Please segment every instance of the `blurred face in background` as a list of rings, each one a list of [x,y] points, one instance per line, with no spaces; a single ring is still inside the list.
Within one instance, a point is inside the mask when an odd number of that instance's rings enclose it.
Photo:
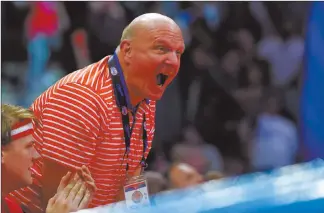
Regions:
[[[223,57],[221,63],[222,67],[226,73],[232,76],[236,76],[239,70],[240,66],[240,56],[238,50],[232,49],[231,48]]]
[[[202,143],[202,140],[200,135],[196,128],[193,126],[191,125],[187,127],[184,130],[184,136],[185,142],[191,144],[196,145]]]
[[[249,53],[253,51],[255,43],[255,41],[251,33],[251,32],[246,29],[241,29],[237,32],[236,36],[236,40],[241,49],[246,53]]]
[[[201,70],[205,70],[206,69],[213,64],[212,59],[208,53],[204,48],[199,47],[192,51],[192,59],[194,63],[196,68]]]
[[[277,97],[273,96],[272,96],[268,98],[265,103],[266,112],[270,113],[271,114],[277,114],[279,112],[280,108],[281,104],[280,106],[279,99]]]
[[[162,21],[160,22],[143,24],[138,26],[134,34],[133,38],[128,41],[122,41],[121,46],[122,50],[124,47],[125,56],[124,60],[131,70],[125,74],[126,81],[135,93],[138,95],[151,100],[159,100],[162,96],[166,88],[176,76],[180,67],[180,60],[181,56],[184,51],[184,42],[181,31],[178,26],[170,21]]]
[[[169,176],[170,178],[170,180],[169,180],[172,186],[177,189],[191,187],[189,186],[194,186],[203,182],[203,178],[194,168],[189,165],[184,163],[180,163],[171,168]]]
[[[210,165],[210,163],[206,157],[205,155],[204,157],[203,149],[199,146],[188,144],[184,142],[173,146],[173,147],[171,151],[172,161],[175,162],[182,162],[187,164],[194,168],[195,170],[201,174],[203,174],[209,169]]]
[[[2,166],[1,170],[2,174],[2,180],[8,181],[16,189],[27,186],[27,185],[32,184],[31,168],[33,164],[33,160],[39,157],[39,155],[35,149],[33,145],[34,141],[32,134],[19,139],[12,141],[8,144],[2,147]]]
[[[260,67],[255,64],[251,64],[253,65],[249,66],[248,71],[248,80],[250,85],[256,85],[258,86],[262,84],[262,74],[260,68]]]

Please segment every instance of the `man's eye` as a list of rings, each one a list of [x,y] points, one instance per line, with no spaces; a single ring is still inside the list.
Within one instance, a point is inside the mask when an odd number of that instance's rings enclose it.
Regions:
[[[166,48],[162,46],[158,46],[157,48],[159,52],[163,52],[163,53],[167,52],[167,48]]]
[[[176,51],[177,55],[181,55],[180,56],[182,55],[182,51]]]

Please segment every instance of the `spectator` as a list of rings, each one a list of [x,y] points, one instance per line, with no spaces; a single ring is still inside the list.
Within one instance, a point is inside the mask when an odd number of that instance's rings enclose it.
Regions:
[[[210,171],[205,175],[205,179],[206,181],[215,180],[219,180],[226,177],[225,176],[223,173],[216,171]]]
[[[150,195],[154,195],[167,189],[167,181],[163,176],[163,175],[157,172],[149,171],[147,173],[146,171],[144,175],[147,181],[149,193]]]
[[[229,93],[231,93],[238,89],[239,85],[239,81],[238,77],[241,70],[241,62],[240,51],[238,46],[233,44],[224,55],[221,59],[220,64],[220,69],[218,79],[218,83]]]
[[[192,186],[194,186],[200,183],[202,183],[203,179],[203,177],[191,166],[187,164],[183,163],[175,163],[175,164],[171,166],[168,175],[169,179],[169,183],[170,189],[179,189],[186,188]]]
[[[258,21],[261,25],[263,29],[263,36],[262,40],[258,43],[257,52],[259,56],[267,60],[271,64],[272,70],[272,78],[274,86],[284,86],[290,83],[297,75],[298,69],[301,64],[302,59],[304,50],[304,40],[301,36],[300,32],[297,27],[298,22],[295,20],[284,20],[281,22],[281,26],[276,27],[273,22],[264,3],[262,2],[250,2],[249,4],[250,10],[253,15]],[[281,34],[278,29],[282,29]]]
[[[223,169],[223,160],[221,154],[220,155],[218,148],[213,145],[206,143],[202,138],[195,126],[189,124],[184,130],[184,139],[185,143],[194,147],[201,150],[203,155],[205,156],[207,161],[209,161],[210,164],[209,169],[214,170],[222,171]]]
[[[119,2],[109,1],[95,1],[87,3],[89,7],[88,14],[88,25],[90,41],[91,51],[92,58],[94,61],[98,61],[108,53],[106,52],[113,52],[115,48],[116,44],[118,44],[120,39],[120,35],[122,34],[123,30],[127,23],[126,14],[124,9]]]
[[[251,151],[251,163],[253,169],[258,170],[271,169],[288,165],[293,164],[297,154],[298,144],[297,129],[294,123],[280,115],[279,113],[283,106],[280,104],[283,103],[281,90],[275,89],[270,91],[264,96],[263,106],[263,110],[257,118],[255,135],[252,142]]]
[[[234,40],[237,44],[240,49],[240,53],[241,63],[245,65],[246,65],[252,62],[253,58],[257,57],[256,56],[256,40],[253,36],[251,32],[247,29],[243,28],[239,29],[234,33]]]
[[[235,98],[239,103],[246,113],[247,116],[255,116],[259,111],[260,105],[260,101],[265,89],[270,85],[270,77],[269,66],[267,62],[263,60],[251,59],[251,62],[246,65],[241,71],[239,75],[239,88],[233,94]]]
[[[32,102],[41,92],[35,83],[43,76],[47,68],[49,57],[50,59],[51,50],[60,48],[62,34],[69,26],[69,20],[64,5],[60,2],[48,2],[41,1],[37,2],[29,2],[30,12],[26,20],[26,34],[28,42],[28,47],[29,65],[25,97],[27,95],[27,102],[21,104],[29,106]]]
[[[182,162],[187,164],[194,168],[195,170],[201,174],[205,174],[209,169],[210,165],[210,163],[204,154],[201,149],[197,149],[197,146],[194,146],[183,143],[181,143],[174,146],[173,147],[171,151],[172,155],[171,153],[172,162]]]

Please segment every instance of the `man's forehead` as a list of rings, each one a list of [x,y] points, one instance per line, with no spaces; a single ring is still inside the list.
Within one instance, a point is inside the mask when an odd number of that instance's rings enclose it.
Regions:
[[[173,38],[171,39],[167,37],[161,36],[154,38],[152,43],[154,44],[152,45],[164,45],[170,48],[183,51],[185,49],[185,45],[183,40],[180,38]]]
[[[175,24],[168,22],[158,22],[156,23],[150,22],[148,23],[143,23],[139,24],[135,27],[134,28],[134,33],[139,39],[144,38],[144,37],[153,39],[156,38],[162,37],[168,35],[170,35],[174,37],[178,37],[179,39],[183,40],[182,32],[181,31],[179,27]]]
[[[147,44],[143,46],[146,46],[165,45],[165,46],[174,48],[175,49],[179,49],[184,50],[185,46],[184,42],[182,37],[178,36],[169,36],[165,34],[161,33],[143,33],[143,35],[142,36],[138,36],[134,41],[140,44],[141,46],[143,43]]]

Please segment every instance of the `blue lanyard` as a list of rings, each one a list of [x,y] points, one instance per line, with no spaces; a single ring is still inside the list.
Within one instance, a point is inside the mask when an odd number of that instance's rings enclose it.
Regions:
[[[108,63],[109,69],[111,73],[111,76],[113,84],[114,92],[116,99],[117,106],[119,107],[122,117],[123,128],[126,150],[127,159],[130,151],[130,141],[136,119],[136,112],[138,107],[132,110],[133,118],[134,118],[133,123],[131,128],[129,122],[128,108],[130,108],[130,103],[127,103],[127,91],[125,91],[126,87],[125,81],[123,78],[122,70],[116,53],[114,53],[114,56],[109,58]],[[140,163],[143,168],[147,168],[147,164],[145,158],[145,154],[147,147],[147,133],[145,125],[146,117],[145,119],[145,112],[143,115],[143,122],[142,126],[143,134],[143,151],[142,158]],[[127,161],[126,167],[126,171],[128,171],[129,166]]]

